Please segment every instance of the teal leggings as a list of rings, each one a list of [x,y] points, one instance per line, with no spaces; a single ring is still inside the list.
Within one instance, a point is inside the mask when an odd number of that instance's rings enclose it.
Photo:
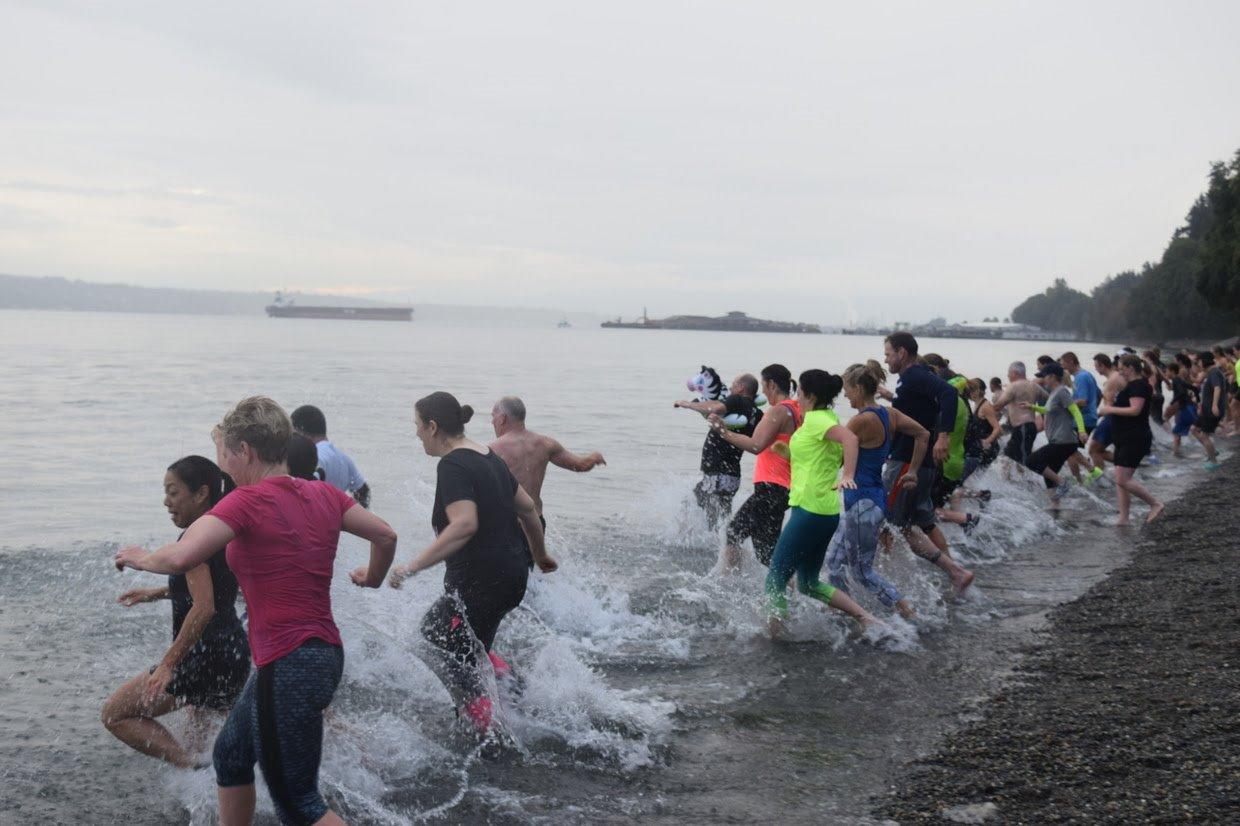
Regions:
[[[796,506],[789,509],[790,517],[780,535],[771,562],[765,585],[768,608],[772,613],[782,616],[787,614],[787,586],[793,575],[797,577],[797,587],[800,592],[827,604],[837,589],[832,586],[821,582],[819,575],[831,540],[840,522],[839,515],[817,515]]]

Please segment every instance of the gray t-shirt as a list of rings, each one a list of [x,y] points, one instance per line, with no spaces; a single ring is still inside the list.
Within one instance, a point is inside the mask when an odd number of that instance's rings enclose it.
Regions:
[[[1048,442],[1052,444],[1078,444],[1075,422],[1069,407],[1073,404],[1072,393],[1066,385],[1060,385],[1050,395],[1045,405],[1046,409],[1045,418],[1045,432]]]

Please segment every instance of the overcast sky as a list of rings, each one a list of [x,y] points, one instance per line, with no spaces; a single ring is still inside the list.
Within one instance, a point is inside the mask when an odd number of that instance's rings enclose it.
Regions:
[[[541,306],[615,314],[746,311],[771,318],[828,322],[1006,315],[1017,301],[1061,275],[1079,289],[1157,256],[1204,184],[1209,164],[1240,149],[1239,3],[978,3],[445,2],[0,2],[0,272],[158,285],[246,289],[344,290],[434,302]]]

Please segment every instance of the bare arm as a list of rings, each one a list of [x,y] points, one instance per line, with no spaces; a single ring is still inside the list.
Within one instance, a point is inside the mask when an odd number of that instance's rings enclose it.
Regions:
[[[153,669],[146,682],[143,693],[146,703],[152,703],[162,694],[173,677],[177,666],[198,642],[215,612],[213,586],[209,566],[203,563],[185,574],[192,601],[192,605],[176,637],[159,664]]]
[[[856,485],[854,479],[859,450],[859,442],[855,434],[845,426],[837,424],[828,430],[825,434],[825,438],[838,442],[843,446],[844,452],[843,472],[837,485],[838,488],[855,489]]]
[[[362,507],[351,507],[344,513],[341,529],[370,542],[370,556],[368,566],[358,568],[350,573],[351,580],[359,586],[377,588],[381,586],[390,568],[395,555],[398,539],[397,535],[387,522]]]
[[[514,500],[519,521],[529,543],[532,557],[534,561],[543,572],[551,572],[557,569],[558,565],[547,553],[545,547],[545,536],[535,503],[523,487],[518,486]]]
[[[784,423],[790,414],[785,406],[779,405],[764,416],[755,429],[752,437],[727,429],[716,415],[711,417],[711,424],[723,439],[732,445],[752,454],[758,454],[775,443]]]
[[[397,565],[392,568],[388,583],[394,588],[398,588],[406,578],[441,562],[464,547],[475,534],[478,528],[477,504],[472,500],[462,499],[447,505],[445,510],[449,523],[430,544],[408,564],[404,566]]]
[[[606,464],[602,453],[594,452],[587,454],[576,454],[569,451],[559,442],[552,440],[550,446],[548,461],[557,466],[575,472],[588,472],[596,466]]]
[[[706,401],[702,402],[686,401],[678,401],[674,403],[674,408],[687,409],[700,413],[704,417],[713,414],[723,416],[726,412],[726,405],[721,401]]]
[[[163,586],[148,588],[139,588],[131,589],[121,594],[117,601],[128,608],[138,604],[160,600],[169,598],[168,588]]]
[[[995,399],[992,405],[997,412],[1003,410],[1006,406],[1012,402],[1011,388],[1010,386],[1003,389]]]
[[[196,519],[179,539],[162,547],[153,553],[147,553],[145,549],[138,546],[129,546],[118,551],[114,561],[119,571],[127,567],[155,573],[170,574],[186,573],[205,562],[236,536],[233,530],[223,520],[208,514]]]

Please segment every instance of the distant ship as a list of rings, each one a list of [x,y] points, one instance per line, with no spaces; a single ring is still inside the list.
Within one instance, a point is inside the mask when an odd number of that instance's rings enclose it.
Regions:
[[[292,299],[286,301],[281,294],[277,293],[273,304],[265,306],[268,317],[279,318],[344,319],[359,320],[412,321],[413,307],[356,307],[296,305]]]
[[[697,330],[751,332],[773,332],[821,334],[822,330],[818,325],[767,320],[749,317],[745,312],[734,311],[720,317],[713,317],[690,315],[679,315],[661,319],[650,319],[643,308],[643,316],[636,321],[625,322],[621,319],[603,322],[601,326],[606,328]]]
[[[565,318],[557,323],[557,328],[562,329],[566,329],[572,327],[571,323]]]

